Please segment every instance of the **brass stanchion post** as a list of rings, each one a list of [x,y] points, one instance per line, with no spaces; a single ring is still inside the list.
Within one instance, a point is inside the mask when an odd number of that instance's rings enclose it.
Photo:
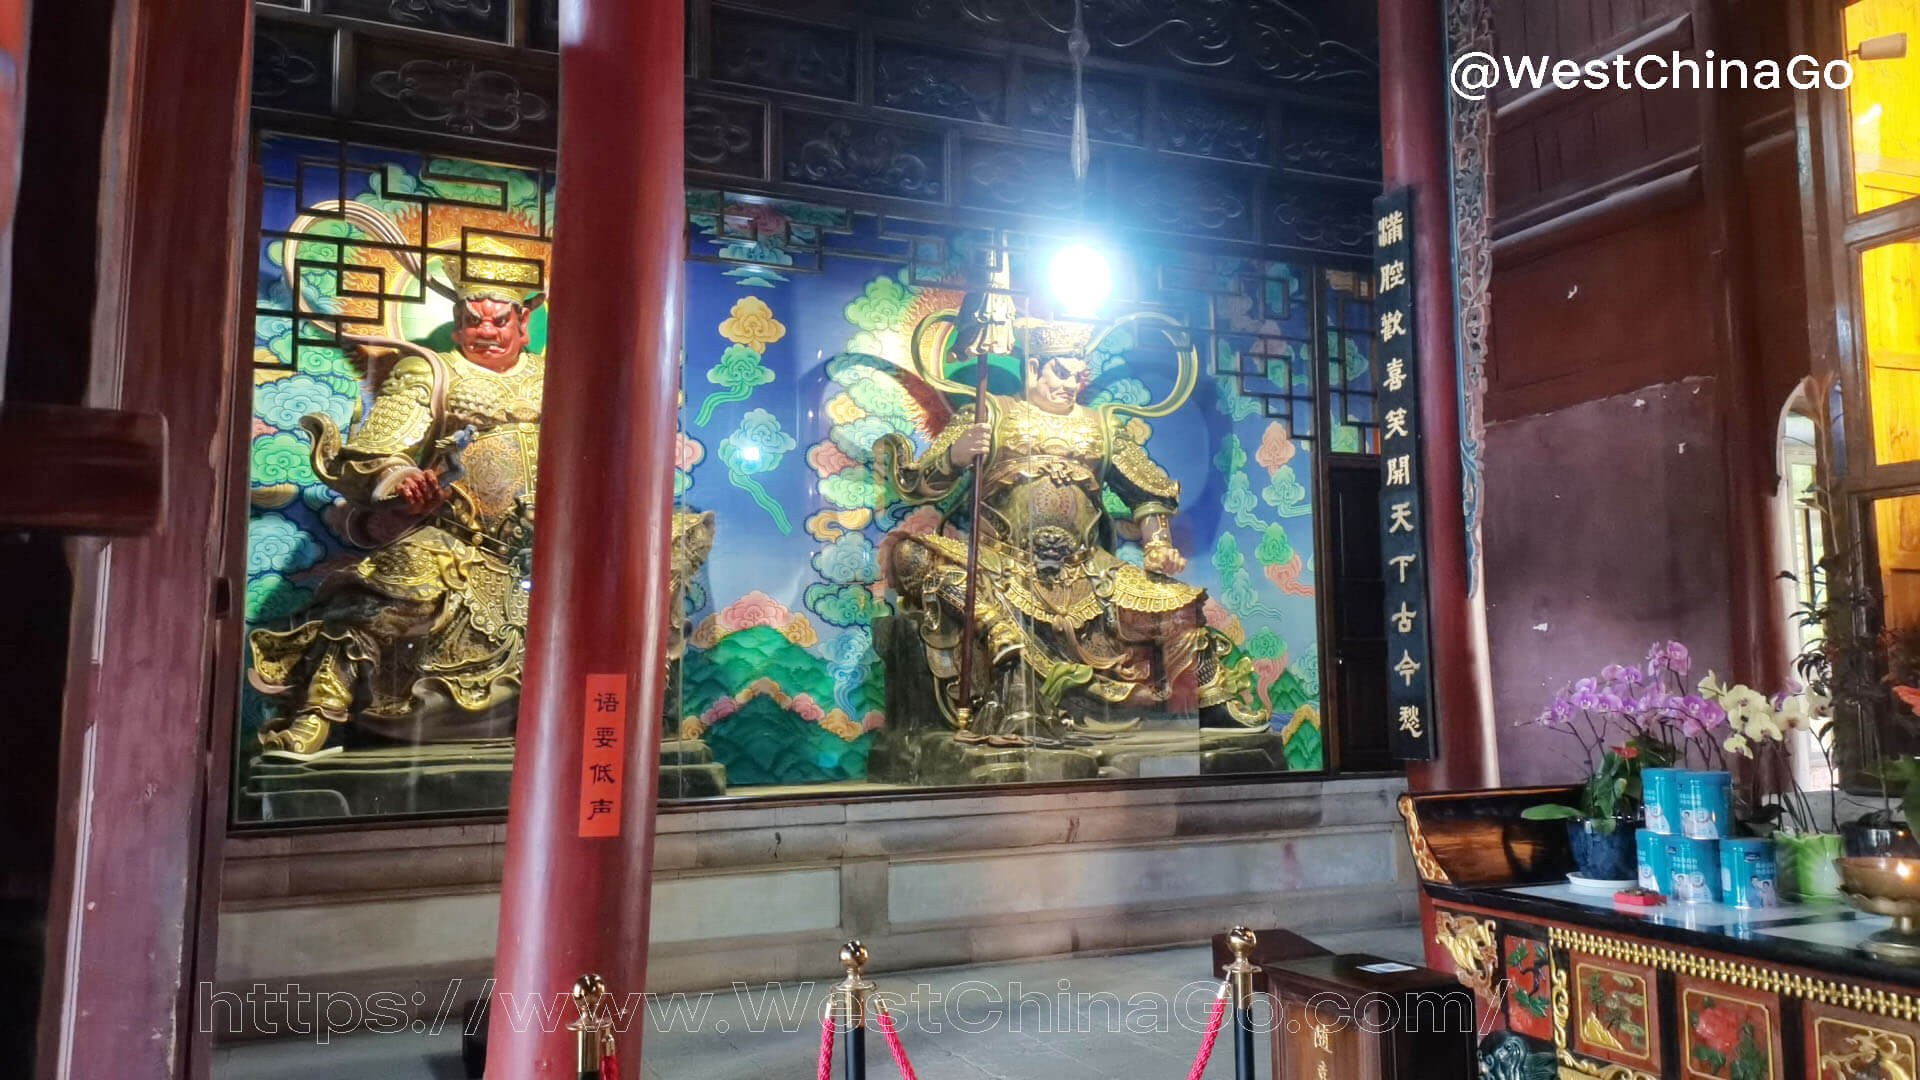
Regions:
[[[603,1014],[601,1007],[607,996],[606,986],[600,975],[589,973],[579,978],[572,990],[572,1000],[580,1014],[579,1019],[568,1027],[577,1033],[577,1071],[579,1080],[603,1080],[605,1062],[615,1054],[614,1023]]]
[[[846,943],[841,949],[840,959],[847,976],[834,988],[834,1016],[842,1038],[844,1080],[865,1080],[865,1043],[867,1000],[875,986],[861,973],[869,958],[869,952],[857,939]]]
[[[1255,1062],[1253,1004],[1254,997],[1253,976],[1261,970],[1248,959],[1258,941],[1253,931],[1244,926],[1235,926],[1228,932],[1227,943],[1235,958],[1225,972],[1231,987],[1231,1003],[1235,1030],[1234,1048],[1236,1080],[1255,1080],[1257,1071]]]

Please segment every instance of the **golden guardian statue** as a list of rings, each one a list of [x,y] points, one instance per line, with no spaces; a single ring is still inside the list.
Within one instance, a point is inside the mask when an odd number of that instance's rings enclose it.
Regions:
[[[976,512],[963,538],[953,526],[896,538],[884,569],[903,610],[919,632],[939,706],[962,740],[1002,746],[1085,746],[1148,725],[1151,718],[1198,714],[1200,728],[1266,735],[1270,718],[1254,692],[1250,660],[1230,658],[1232,642],[1205,624],[1203,590],[1177,580],[1187,564],[1173,542],[1170,524],[1179,506],[1180,487],[1146,450],[1144,417],[1167,416],[1185,400],[1197,379],[1197,358],[1185,347],[1174,394],[1156,407],[1082,403],[1093,370],[1089,358],[1101,337],[1091,324],[1025,321],[1022,394],[982,394],[958,411],[917,458],[902,436],[884,438],[875,453],[895,491],[911,503],[946,503],[959,487],[977,485]],[[970,390],[919,362],[922,377],[951,394]],[[1138,565],[1115,554],[1123,531],[1140,541]]]
[[[352,722],[389,738],[413,743],[500,736],[511,733],[523,666],[544,358],[529,351],[528,319],[544,298],[500,285],[466,284],[455,294],[454,350],[438,353],[406,342],[382,340],[384,373],[370,408],[346,439],[324,413],[304,417],[301,426],[311,435],[313,470],[344,501],[337,508],[339,530],[369,554],[325,579],[310,606],[285,629],[258,629],[249,634],[251,683],[278,707],[259,735],[266,755],[306,761],[341,749],[329,741],[336,726]]]

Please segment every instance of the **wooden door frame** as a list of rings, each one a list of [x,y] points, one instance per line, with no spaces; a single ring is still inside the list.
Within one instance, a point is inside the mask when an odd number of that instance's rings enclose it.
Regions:
[[[238,630],[239,610],[226,547],[241,262],[252,10],[239,0],[180,5],[157,0],[118,0],[113,17],[111,77],[101,162],[100,245],[91,356],[63,360],[89,366],[84,405],[91,411],[157,417],[166,426],[161,480],[165,510],[156,529],[121,538],[80,537],[67,542],[74,578],[63,710],[56,842],[35,1069],[39,1076],[205,1076],[209,1064],[193,1013],[200,980],[210,980],[224,820],[208,817],[209,784],[225,784],[215,753],[226,726],[212,722],[215,641]]]

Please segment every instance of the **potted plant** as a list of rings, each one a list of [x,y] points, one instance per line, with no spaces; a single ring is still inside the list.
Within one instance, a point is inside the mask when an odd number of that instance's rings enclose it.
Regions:
[[[1697,686],[1701,696],[1719,706],[1727,718],[1729,733],[1721,746],[1725,752],[1748,760],[1751,797],[1740,818],[1755,834],[1773,837],[1781,893],[1791,900],[1838,896],[1839,882],[1834,862],[1842,853],[1842,837],[1821,827],[1837,818],[1837,794],[1829,788],[1827,812],[1822,818],[1795,776],[1790,742],[1793,732],[1805,732],[1831,771],[1830,737],[1833,720],[1829,701],[1822,692],[1795,687],[1770,697],[1745,684],[1722,684],[1710,670]]]
[[[1633,880],[1636,862],[1634,832],[1641,819],[1643,800],[1641,769],[1689,763],[1725,763],[1724,751],[1714,734],[1726,721],[1718,705],[1686,690],[1684,681],[1690,668],[1690,653],[1682,643],[1670,641],[1653,644],[1643,665],[1611,664],[1563,689],[1531,723],[1575,741],[1590,767],[1578,805],[1542,804],[1522,812],[1531,820],[1566,820],[1578,874],[1583,878],[1612,881]]]
[[[1809,380],[1808,395],[1816,428],[1814,482],[1799,495],[1818,523],[1817,540],[1823,555],[1814,563],[1804,584],[1793,572],[1779,576],[1794,583],[1802,598],[1793,616],[1803,644],[1793,668],[1811,698],[1827,704],[1817,730],[1819,749],[1838,778],[1866,776],[1881,782],[1881,805],[1843,823],[1830,818],[1847,856],[1920,856],[1920,846],[1894,806],[1892,788],[1903,787],[1904,764],[1887,761],[1882,742],[1882,724],[1893,720],[1887,688],[1920,681],[1920,630],[1891,628],[1875,633],[1884,609],[1875,574],[1866,572],[1868,557],[1859,538],[1849,541],[1836,526],[1836,505],[1841,503],[1832,460],[1837,437],[1831,404],[1838,399],[1831,375]]]
[[[1569,840],[1578,874],[1585,879],[1600,881],[1626,881],[1636,877],[1635,831],[1641,819],[1638,755],[1635,747],[1623,745],[1606,749],[1582,786],[1579,806],[1551,803],[1529,807],[1522,815],[1533,820],[1567,820]]]
[[[1873,773],[1881,781],[1886,805],[1842,827],[1845,854],[1851,856],[1881,856],[1920,857],[1920,843],[1914,839],[1915,817],[1920,814],[1920,758],[1904,757],[1882,763]],[[1894,695],[1908,711],[1920,717],[1920,687],[1898,686],[1893,689]]]

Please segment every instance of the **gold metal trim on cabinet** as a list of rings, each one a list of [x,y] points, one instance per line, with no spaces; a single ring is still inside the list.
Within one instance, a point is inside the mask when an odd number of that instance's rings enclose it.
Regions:
[[[1660,946],[1552,926],[1548,928],[1552,945],[1676,973],[1718,981],[1733,986],[1767,991],[1775,994],[1908,1021],[1920,1020],[1920,998],[1888,991]],[[1559,991],[1560,971],[1556,964],[1556,995]]]
[[[1489,1001],[1494,1000],[1494,983],[1499,974],[1497,940],[1497,923],[1492,919],[1483,920],[1436,907],[1434,941],[1451,957],[1456,969],[1456,979],[1479,997]]]
[[[1417,870],[1424,881],[1436,883],[1450,884],[1451,880],[1445,869],[1441,866],[1424,836],[1410,796],[1402,793],[1397,802],[1397,808],[1406,825],[1411,850]]]

